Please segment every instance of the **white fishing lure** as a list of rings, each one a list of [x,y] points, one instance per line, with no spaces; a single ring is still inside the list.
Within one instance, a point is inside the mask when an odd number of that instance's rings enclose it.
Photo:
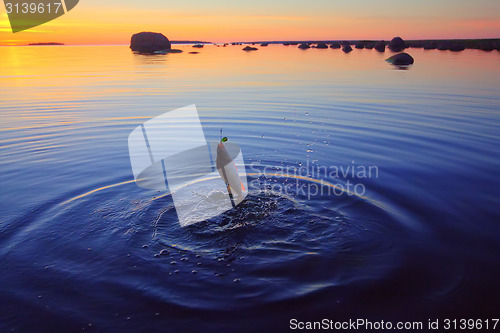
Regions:
[[[219,173],[226,186],[233,206],[237,205],[244,199],[247,194],[246,188],[240,177],[239,173],[233,158],[229,154],[224,144],[227,138],[223,138],[217,146],[217,151],[216,166]]]

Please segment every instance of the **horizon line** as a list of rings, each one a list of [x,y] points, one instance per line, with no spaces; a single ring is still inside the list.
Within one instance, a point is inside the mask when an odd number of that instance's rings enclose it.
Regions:
[[[304,42],[308,43],[325,42],[340,42],[345,41],[349,42],[364,41],[370,42],[379,41],[391,41],[388,39],[319,39],[300,39],[296,40],[290,39],[288,40],[266,40],[244,41],[218,42],[187,40],[171,40],[170,42],[177,45],[202,44],[207,44],[211,45],[239,43],[247,44],[256,43],[297,43]],[[92,44],[69,44],[58,42],[31,42],[27,44],[18,44],[14,45],[2,44],[0,40],[0,46],[117,46],[128,45],[131,43],[114,43]],[[500,36],[495,38],[436,38],[414,39],[403,39],[406,41],[444,41],[448,40],[459,41],[484,40],[500,40]],[[61,45],[31,45],[39,43],[58,43]]]

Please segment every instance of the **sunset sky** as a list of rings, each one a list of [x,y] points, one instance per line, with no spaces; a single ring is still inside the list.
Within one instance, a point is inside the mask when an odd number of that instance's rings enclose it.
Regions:
[[[273,40],[370,39],[389,39],[397,35],[407,39],[446,38],[500,38],[500,0],[459,1],[453,0],[425,0],[413,1],[391,0],[355,0],[347,1],[325,0],[258,0],[248,1],[226,0],[145,0],[141,1],[121,0],[81,0],[71,12],[55,20],[29,30],[12,34],[4,6],[0,14],[0,45],[22,45],[32,42],[61,42],[67,44],[128,44],[131,34],[142,31],[161,32],[172,40],[199,40],[217,42]]]

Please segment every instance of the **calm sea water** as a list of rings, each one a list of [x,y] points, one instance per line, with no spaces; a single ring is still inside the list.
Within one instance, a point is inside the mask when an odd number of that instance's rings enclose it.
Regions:
[[[185,53],[153,56],[135,55],[125,46],[1,47],[0,100],[0,330],[5,331],[149,330],[182,331],[288,330],[290,318],[302,320],[364,318],[384,321],[498,317],[499,312],[500,236],[499,190],[500,186],[500,53],[469,50],[459,53],[410,49],[416,63],[408,70],[396,70],[383,60],[389,56],[372,50],[300,50],[295,47],[271,45],[246,54],[239,46],[221,47],[207,46],[194,56],[191,46],[179,46]],[[127,144],[128,134],[143,122],[162,113],[196,103],[208,140],[219,140],[220,130],[242,149],[253,186],[247,200],[236,209],[208,221],[185,228],[179,226],[171,197],[163,193],[139,188],[133,183]],[[318,179],[340,187],[356,183],[359,196],[348,192],[306,193]],[[358,170],[372,166],[372,175],[321,173],[317,170]],[[284,177],[279,171],[302,167],[300,177]]]

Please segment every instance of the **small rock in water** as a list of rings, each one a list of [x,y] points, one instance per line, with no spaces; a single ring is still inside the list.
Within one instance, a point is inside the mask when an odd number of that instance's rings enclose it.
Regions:
[[[248,51],[254,51],[258,50],[258,48],[247,46],[241,50]]]
[[[142,248],[148,248],[148,245],[143,245]]]
[[[374,46],[375,49],[380,52],[385,52],[385,45],[386,47],[385,41],[378,41],[380,42],[376,42]]]
[[[187,257],[183,257],[182,259],[181,257],[181,261],[185,262],[189,260],[188,259]]]
[[[385,60],[392,64],[396,66],[405,66],[410,65],[414,63],[414,59],[408,54],[403,52],[395,55]]]
[[[159,254],[162,255],[168,255],[170,252],[166,249],[162,249]]]
[[[364,44],[364,48],[367,49],[373,49],[375,45],[375,42],[368,42]]]
[[[342,51],[346,53],[348,53],[352,51],[352,47],[348,44],[344,44],[342,48]]]
[[[240,281],[240,279],[239,278],[235,278],[233,281],[233,283],[239,283]]]
[[[449,41],[443,41],[438,45],[437,49],[443,51],[448,50],[450,46],[451,45]]]
[[[395,52],[399,52],[405,49],[406,45],[404,40],[400,37],[396,37],[392,39],[388,46],[391,51]]]
[[[437,44],[436,42],[432,42],[428,41],[430,42],[424,42],[423,45],[423,49],[426,50],[430,50],[435,49],[437,48]]]
[[[463,44],[457,43],[456,44],[452,44],[449,48],[449,50],[455,52],[459,52],[465,50],[465,46]]]
[[[178,263],[175,261],[171,261],[170,263],[171,265],[175,265]]]
[[[489,52],[494,50],[495,48],[494,44],[493,43],[484,41],[479,44],[479,49],[485,51]]]
[[[192,270],[191,273],[193,274],[197,274],[197,271],[196,270]]]

